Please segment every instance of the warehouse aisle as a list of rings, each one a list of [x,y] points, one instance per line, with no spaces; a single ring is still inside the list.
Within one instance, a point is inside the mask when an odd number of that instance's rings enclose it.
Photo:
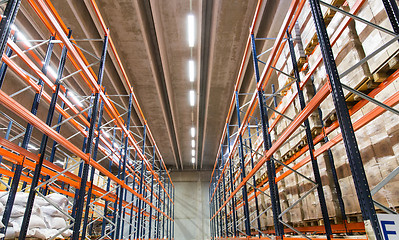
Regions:
[[[175,223],[175,239],[184,240],[197,240],[210,239],[209,215],[208,192],[209,181],[211,172],[207,171],[194,172],[190,171],[191,172],[173,172],[170,174],[175,186],[175,217],[174,215]]]

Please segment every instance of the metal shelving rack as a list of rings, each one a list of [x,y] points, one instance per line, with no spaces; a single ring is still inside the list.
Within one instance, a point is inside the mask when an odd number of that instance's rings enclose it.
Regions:
[[[393,31],[374,24],[356,15],[366,1],[358,0],[348,12],[319,0],[293,0],[276,38],[264,38],[256,36],[255,29],[259,22],[261,7],[264,1],[259,0],[252,24],[233,93],[209,187],[210,225],[212,239],[239,239],[260,238],[265,239],[280,238],[311,239],[323,237],[330,239],[338,234],[354,232],[365,234],[365,229],[369,231],[369,238],[383,240],[376,213],[376,208],[389,213],[396,213],[374,200],[372,196],[398,174],[398,166],[370,191],[355,135],[357,131],[385,112],[395,115],[399,113],[394,107],[399,102],[399,93],[395,92],[381,101],[373,98],[399,78],[399,70],[395,71],[371,91],[366,94],[341,83],[340,79],[367,61],[399,39],[398,16],[399,11],[395,1],[382,0]],[[351,21],[359,21],[392,36],[392,39],[362,59],[343,73],[338,72],[332,49]],[[330,149],[341,141],[344,142],[362,216],[364,222],[349,223],[346,219],[345,210],[333,158]],[[321,55],[311,67],[306,61],[299,69],[295,53],[292,32],[305,4],[310,4],[311,13],[317,36],[314,49],[321,50]],[[317,158],[324,153],[329,153],[332,174],[342,215],[343,224],[332,224],[327,209]],[[322,217],[317,226],[294,226],[283,220],[284,215],[303,200],[313,191],[317,191],[318,203]],[[318,107],[330,94],[332,96],[337,118],[330,126],[323,126],[321,133],[313,134],[308,118],[314,112],[320,111]],[[301,193],[301,197],[291,204],[283,206],[280,193],[285,191],[280,181],[291,174],[295,174],[313,187]],[[312,84],[314,71],[324,64],[328,79],[306,104],[303,91],[306,84]],[[330,38],[328,35],[320,4],[338,13],[346,15]],[[297,135],[299,131],[304,138],[304,143],[298,151],[285,159],[275,156],[278,149]],[[239,92],[247,65],[254,68],[254,79],[257,87],[250,93]],[[266,61],[261,61],[260,57],[265,53],[257,53],[256,42],[273,40],[274,44]],[[276,91],[272,83],[272,71],[288,76],[293,81]],[[280,58],[286,58],[282,51],[287,44],[289,51],[290,75],[275,66]],[[362,98],[348,109],[343,89]],[[375,104],[371,110],[355,121],[350,118],[368,103]],[[286,104],[278,110],[276,97],[288,89],[292,89],[293,94],[284,96]],[[300,112],[292,118],[284,114],[295,101],[299,102]],[[259,218],[268,213],[273,222],[273,227],[262,229]],[[291,120],[279,135],[274,134],[275,128],[282,119]],[[299,170],[311,162],[311,176],[305,176]],[[340,132],[329,139],[329,134],[339,128]],[[262,202],[266,202],[267,208],[262,210],[260,206]],[[306,74],[300,75],[299,70],[307,68]],[[253,62],[248,63],[252,56]]]
[[[68,219],[69,225],[52,237],[55,238],[67,230],[73,230],[71,239],[126,239],[174,239],[174,187],[165,164],[141,109],[110,35],[94,0],[89,1],[103,29],[103,39],[73,39],[72,29],[68,29],[49,0],[26,0],[29,4],[51,36],[49,40],[33,40],[34,46],[29,46],[23,41],[18,41],[18,31],[12,28],[21,0],[10,0],[5,3],[5,8],[0,26],[0,51],[4,52],[0,72],[0,86],[7,82],[6,71],[10,71],[24,82],[25,87],[15,92],[5,89],[0,89],[0,103],[2,107],[2,119],[6,120],[6,136],[0,138],[0,162],[1,186],[5,189],[0,197],[8,198],[2,220],[4,226],[8,225],[17,192],[24,191],[29,194],[21,228],[19,239],[26,238],[34,200],[38,195],[53,205]],[[107,53],[117,60],[117,67],[123,74],[122,81],[129,90],[128,95],[120,96],[111,96],[106,93],[106,86],[102,85]],[[103,43],[102,56],[97,56],[78,46],[81,41],[99,41]],[[63,211],[46,197],[53,192],[67,196],[69,201],[67,212]],[[31,106],[18,102],[13,98],[28,90],[35,93]],[[57,75],[48,74],[49,65],[54,56],[59,56]],[[90,95],[77,97],[71,95],[76,84],[84,89]],[[120,106],[112,97],[125,97],[129,107]],[[139,117],[142,125],[134,125],[130,118],[134,110]],[[47,118],[36,116],[39,107],[48,109]],[[34,143],[40,143],[40,148],[36,152],[29,147]],[[48,45],[43,58],[38,48]],[[42,134],[42,140],[35,138],[39,133],[31,134],[34,129]],[[61,135],[63,128],[67,128],[70,135]],[[88,56],[97,60],[93,63],[89,63]],[[56,161],[60,159],[65,160],[61,166]],[[99,226],[99,233],[93,230],[95,225]],[[3,227],[0,231],[4,233],[7,229]],[[57,123],[52,119],[57,117]]]

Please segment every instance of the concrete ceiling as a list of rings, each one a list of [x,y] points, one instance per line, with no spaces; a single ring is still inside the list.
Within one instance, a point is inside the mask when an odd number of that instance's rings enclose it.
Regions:
[[[168,166],[175,169],[211,169],[214,163],[232,94],[247,40],[251,23],[258,0],[169,0],[165,1],[157,0],[142,1],[138,0],[96,0],[98,6],[112,37],[147,121],[165,161]],[[63,20],[73,31],[74,38],[100,38],[102,31],[92,10],[89,0],[80,1],[72,0],[53,0],[53,4]],[[261,23],[255,28],[259,37],[273,37],[277,35],[277,28],[291,1],[285,0],[264,1],[262,8],[269,9],[260,15]],[[107,62],[104,83],[109,94],[125,95],[127,91],[121,80],[121,74],[116,67],[114,59],[110,58]],[[23,24],[29,24],[40,33],[39,21],[27,4],[22,4],[23,17],[19,15],[17,20]],[[188,47],[187,34],[187,16],[191,11],[194,15],[196,22],[196,42],[193,48]],[[252,65],[248,63],[242,85],[242,91],[253,91]],[[194,59],[196,67],[195,83],[190,83],[188,77],[188,59]],[[196,163],[191,164],[191,127],[195,127],[196,131],[195,139]],[[100,55],[101,43],[82,43],[83,47]],[[196,91],[196,103],[193,108],[189,103],[189,89]],[[114,101],[126,107],[128,102],[126,97],[121,97]],[[271,47],[270,43],[261,44],[259,51]],[[136,113],[132,120],[139,125],[140,120]],[[79,93],[79,86],[74,87]],[[43,34],[43,38],[49,37]]]

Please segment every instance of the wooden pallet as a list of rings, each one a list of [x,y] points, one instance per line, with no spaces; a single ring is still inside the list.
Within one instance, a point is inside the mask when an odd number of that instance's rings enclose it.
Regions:
[[[305,48],[304,50],[306,55],[310,55],[318,44],[318,41],[317,34],[315,33],[311,40]],[[326,27],[327,27],[336,13],[337,12],[331,9],[328,9],[326,13],[325,13],[323,17]],[[333,0],[330,4],[336,7],[340,7],[344,4],[345,0]]]

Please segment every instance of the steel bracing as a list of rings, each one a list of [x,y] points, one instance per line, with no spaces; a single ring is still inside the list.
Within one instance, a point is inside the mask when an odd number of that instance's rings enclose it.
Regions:
[[[257,36],[257,30],[263,13],[267,14],[265,7],[265,1],[259,0],[249,33],[222,135],[209,187],[210,227],[212,239],[241,239],[255,238],[268,239],[293,237],[303,239],[313,239],[316,234],[323,235],[328,239],[334,238],[335,234],[355,233],[366,234],[369,239],[383,239],[376,212],[383,212],[397,214],[393,206],[385,206],[372,197],[399,173],[398,166],[393,166],[393,170],[371,189],[356,138],[355,132],[371,123],[375,119],[385,113],[395,116],[399,113],[394,107],[399,101],[399,92],[393,91],[383,97],[375,97],[398,81],[399,71],[396,67],[389,70],[387,76],[381,80],[376,78],[367,84],[374,84],[366,91],[358,85],[353,86],[341,80],[372,60],[380,53],[399,40],[398,29],[398,8],[394,0],[380,0],[393,30],[367,20],[358,15],[367,0],[350,1],[351,5],[343,1],[293,0],[276,37]],[[376,46],[374,50],[342,71],[337,69],[336,58],[334,50],[338,41],[353,22],[367,26],[384,33],[390,37],[387,41]],[[336,167],[336,159],[331,150],[342,141],[344,145],[352,179],[360,209],[362,221],[350,223],[345,208],[345,204]],[[307,225],[290,220],[292,211],[302,207],[303,202],[312,195],[320,214],[313,218],[317,224]],[[303,29],[298,32],[298,20],[304,13],[312,16],[307,24],[313,24],[313,37],[309,44],[310,50],[306,49],[306,56],[298,56],[297,48]],[[336,201],[336,215],[340,216],[337,224],[329,211],[321,176],[320,161],[324,156],[330,180],[330,186],[334,189]],[[253,68],[254,89],[249,92],[241,92],[240,87],[244,79],[247,68]],[[332,99],[334,118],[327,124],[320,105],[328,98]],[[287,199],[286,181],[294,175],[297,182],[297,198]],[[327,26],[336,15],[342,18],[334,30],[327,32]],[[265,41],[273,41],[273,47],[258,53]],[[315,73],[324,70],[323,81]],[[280,76],[287,80],[281,85]],[[276,78],[280,89],[275,90]],[[288,111],[293,108],[297,109],[295,114]],[[283,154],[283,149],[290,149],[287,154]],[[363,115],[356,115],[362,110]],[[306,6],[308,12],[302,11]],[[312,62],[308,61],[313,55]],[[280,62],[284,62],[283,68]]]
[[[8,0],[0,3],[4,5],[0,27],[1,52],[4,52],[0,72],[0,101],[1,107],[0,125],[6,129],[6,135],[0,137],[0,185],[2,192],[0,196],[6,204],[2,220],[4,226],[0,232],[6,233],[13,211],[14,203],[19,192],[25,192],[27,196],[26,207],[18,239],[29,237],[29,222],[34,213],[35,199],[40,198],[55,209],[66,221],[65,227],[52,234],[49,238],[69,237],[75,239],[174,239],[174,187],[163,159],[154,139],[117,52],[108,29],[94,0],[89,1],[91,7],[102,27],[101,39],[74,39],[73,30],[67,27],[49,0],[26,0],[36,15],[49,39],[26,39],[14,22],[19,9],[20,1]],[[104,83],[107,54],[116,60],[116,67],[122,74],[121,82],[128,88],[126,95],[109,95]],[[100,55],[81,47],[82,42],[101,42]],[[52,193],[58,193],[66,197],[67,201],[66,209],[61,207],[48,196]],[[19,89],[12,88],[13,81],[20,81]],[[132,120],[133,112],[140,120]],[[50,66],[58,66],[54,72]]]

